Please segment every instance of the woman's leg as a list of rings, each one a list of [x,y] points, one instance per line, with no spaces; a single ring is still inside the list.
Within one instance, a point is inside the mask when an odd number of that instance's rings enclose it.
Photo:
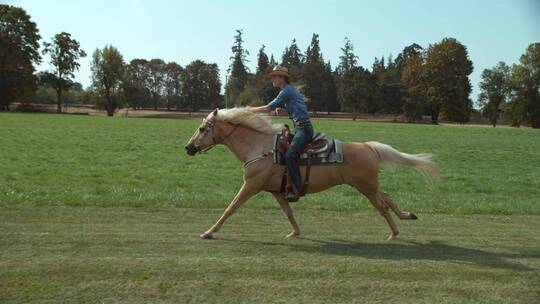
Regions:
[[[288,170],[294,185],[298,191],[301,189],[301,180],[299,166],[299,153],[307,144],[311,139],[313,135],[313,131],[311,125],[306,125],[295,128],[295,134],[290,147],[285,156],[286,161]]]

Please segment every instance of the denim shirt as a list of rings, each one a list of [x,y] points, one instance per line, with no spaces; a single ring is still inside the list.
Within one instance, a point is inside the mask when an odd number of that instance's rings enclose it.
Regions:
[[[268,103],[268,107],[273,111],[278,107],[284,107],[289,114],[289,118],[293,120],[293,122],[301,121],[309,119],[308,109],[303,97],[294,87],[287,83],[279,93],[276,98]]]

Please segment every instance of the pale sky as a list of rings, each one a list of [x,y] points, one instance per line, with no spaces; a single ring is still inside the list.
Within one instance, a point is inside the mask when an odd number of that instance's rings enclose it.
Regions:
[[[305,51],[314,32],[320,34],[320,45],[325,60],[330,60],[333,68],[338,62],[345,35],[353,42],[360,65],[370,68],[375,57],[387,56],[391,53],[395,57],[406,46],[415,42],[426,48],[446,37],[454,37],[466,46],[474,66],[471,82],[474,88],[471,98],[476,102],[481,71],[492,67],[500,60],[509,64],[516,63],[529,44],[540,41],[540,1],[536,0],[414,1],[302,1],[218,1],[200,0],[196,1],[134,0],[91,1],[87,0],[58,1],[27,0],[0,2],[23,7],[37,24],[43,39],[47,41],[57,33],[64,31],[71,33],[89,55],[81,61],[81,68],[76,74],[76,80],[86,86],[90,85],[90,56],[95,49],[111,44],[118,48],[127,62],[134,58],[160,58],[166,61],[175,61],[183,66],[196,59],[218,64],[223,82],[229,62],[235,29],[244,29],[245,48],[250,52],[248,67],[255,72],[257,50],[265,43],[268,55],[273,54],[279,62],[285,46],[295,37],[300,48]],[[38,71],[50,68],[45,59]]]

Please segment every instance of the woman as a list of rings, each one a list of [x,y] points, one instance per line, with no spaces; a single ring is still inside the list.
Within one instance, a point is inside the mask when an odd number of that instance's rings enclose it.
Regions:
[[[269,74],[272,78],[272,82],[273,86],[281,89],[277,97],[266,105],[258,107],[247,107],[248,110],[255,113],[260,112],[269,112],[284,107],[289,114],[289,117],[293,122],[295,129],[295,134],[290,148],[285,155],[288,171],[291,177],[293,184],[293,191],[286,194],[287,201],[297,201],[300,195],[301,181],[299,166],[299,153],[307,144],[313,136],[313,129],[306,104],[302,95],[289,83],[291,76],[286,67],[276,66]]]

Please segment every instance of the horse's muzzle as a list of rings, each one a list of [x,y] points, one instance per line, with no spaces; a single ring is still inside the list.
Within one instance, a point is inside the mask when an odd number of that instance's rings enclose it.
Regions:
[[[196,145],[190,144],[186,146],[185,147],[186,151],[188,155],[194,156],[198,151],[198,149],[194,146]]]

